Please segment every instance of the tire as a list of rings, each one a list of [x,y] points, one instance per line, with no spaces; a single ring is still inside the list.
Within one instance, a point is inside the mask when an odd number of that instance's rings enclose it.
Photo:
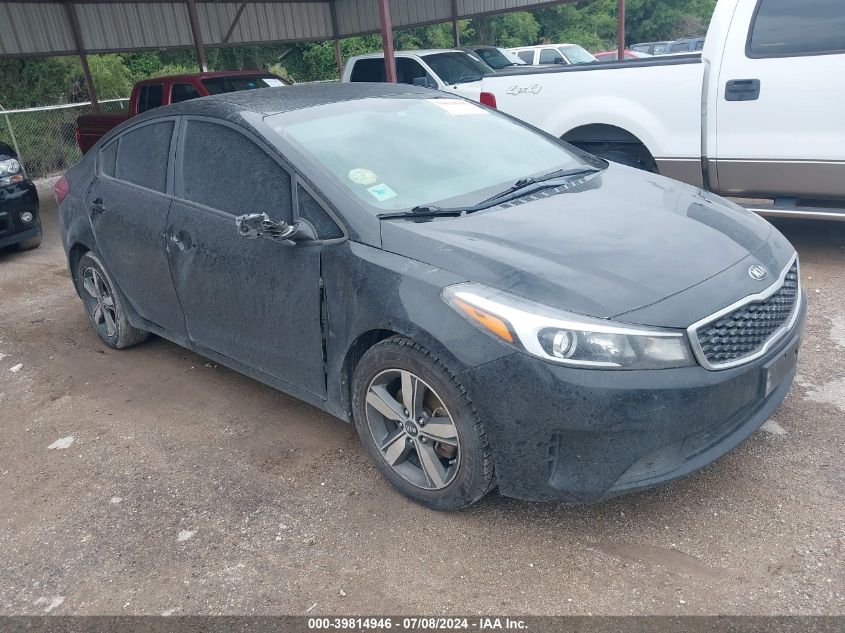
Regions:
[[[130,324],[126,311],[124,301],[113,279],[101,261],[92,251],[87,251],[78,261],[74,275],[74,282],[85,307],[86,312],[98,336],[109,346],[116,349],[123,349],[139,344],[148,338],[149,333],[136,328]]]
[[[353,410],[355,426],[366,452],[385,477],[398,491],[418,503],[437,510],[454,510],[467,507],[485,497],[496,485],[492,457],[486,433],[475,407],[461,383],[442,361],[419,344],[405,337],[394,336],[377,344],[367,351],[356,366],[353,377]],[[415,406],[404,408],[405,399],[411,400]],[[402,393],[414,393],[410,398],[403,397]]]
[[[15,249],[20,252],[34,249],[41,245],[42,241],[42,237],[41,222],[39,218],[38,225],[39,230],[37,235],[33,237],[23,241],[15,245]]]

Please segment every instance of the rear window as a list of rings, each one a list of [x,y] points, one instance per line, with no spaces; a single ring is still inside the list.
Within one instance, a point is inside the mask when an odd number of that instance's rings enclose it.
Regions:
[[[138,185],[156,191],[165,192],[168,160],[174,121],[164,121],[141,126],[127,132],[119,137],[115,175],[117,179]]]
[[[138,103],[138,113],[142,113],[151,109],[161,106],[163,101],[163,84],[153,84],[149,85],[144,85],[139,88]]]
[[[845,2],[840,0],[760,0],[751,28],[747,50],[749,57],[782,57],[804,55],[839,53],[845,52]]]
[[[270,87],[276,87],[285,85],[283,81],[276,77],[267,75],[245,76],[228,76],[208,78],[201,80],[210,95],[219,94]]]

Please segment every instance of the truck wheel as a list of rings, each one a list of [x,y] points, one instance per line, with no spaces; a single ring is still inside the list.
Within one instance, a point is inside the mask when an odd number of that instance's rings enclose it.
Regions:
[[[98,336],[109,346],[116,349],[123,349],[140,343],[148,338],[149,333],[138,329],[130,324],[122,298],[112,278],[98,257],[89,250],[80,259],[74,272],[74,280],[79,294],[82,299],[88,316]]]
[[[396,335],[377,344],[364,354],[355,370],[353,378],[353,409],[355,425],[365,450],[384,476],[397,490],[418,503],[437,510],[453,510],[467,507],[487,495],[495,486],[492,458],[485,430],[474,406],[463,386],[440,359],[417,343]]]

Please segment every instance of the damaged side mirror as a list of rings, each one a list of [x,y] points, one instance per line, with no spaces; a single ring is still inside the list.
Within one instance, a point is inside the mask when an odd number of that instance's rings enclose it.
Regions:
[[[265,237],[273,240],[282,241],[291,241],[296,239],[299,232],[299,224],[290,224],[284,221],[271,220],[266,213],[254,213],[252,214],[247,214],[236,217],[236,225],[238,236],[250,239],[255,239],[261,237]]]

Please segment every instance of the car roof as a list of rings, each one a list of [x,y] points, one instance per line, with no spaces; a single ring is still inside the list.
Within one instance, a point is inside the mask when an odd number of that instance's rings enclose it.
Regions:
[[[175,75],[168,75],[139,81],[136,85],[144,85],[154,83],[189,81],[195,79],[203,79],[220,77],[239,76],[254,76],[258,75],[267,76],[275,76],[271,72],[255,69],[257,70],[223,71],[215,71],[196,73],[187,73]]]
[[[226,93],[184,101],[176,104],[153,109],[142,115],[146,118],[187,115],[213,116],[223,118],[230,118],[245,112],[253,112],[263,115],[277,114],[315,106],[369,98],[383,98],[404,95],[417,95],[423,98],[429,98],[433,96],[431,89],[404,84],[355,82],[351,83],[333,81],[299,84],[291,86],[265,88]]]
[[[441,49],[424,49],[397,51],[394,53],[396,57],[401,57],[422,56],[439,53],[456,52],[465,53],[466,51],[460,49],[450,48],[443,48]],[[378,52],[355,56],[349,59],[351,61],[361,59],[384,58],[384,52]]]

